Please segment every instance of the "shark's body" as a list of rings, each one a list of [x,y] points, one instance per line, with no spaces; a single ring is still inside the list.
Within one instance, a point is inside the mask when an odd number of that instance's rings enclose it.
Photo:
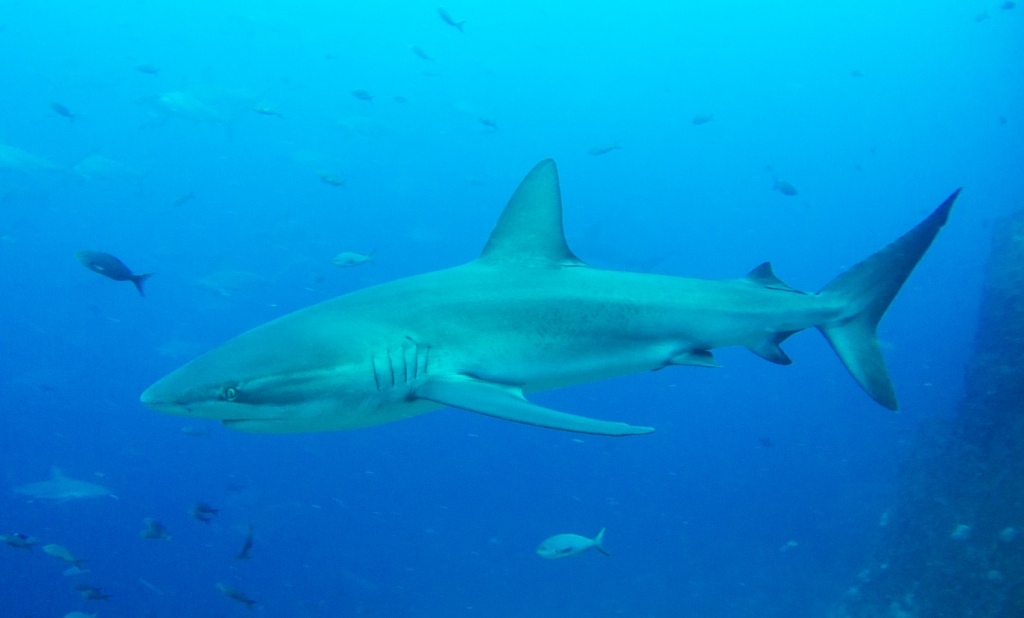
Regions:
[[[398,280],[345,295],[286,316],[249,331],[163,378],[142,395],[142,401],[157,411],[222,420],[230,428],[260,432],[287,432],[349,429],[393,421],[448,406],[528,424],[601,435],[648,434],[652,429],[564,414],[528,403],[523,394],[675,365],[716,366],[711,349],[740,345],[775,363],[791,362],[778,345],[794,332],[814,326],[821,329],[860,384],[882,405],[895,409],[896,400],[874,333],[878,320],[945,221],[956,193],[912,232],[845,273],[816,294],[801,293],[778,280],[767,263],[737,280],[706,280],[603,270],[589,267],[573,255],[564,241],[557,173],[553,161],[543,161],[530,172],[508,204],[480,258],[463,266]]]
[[[62,502],[74,499],[100,497],[116,497],[107,487],[66,477],[55,467],[52,471],[51,479],[44,481],[15,486],[14,492],[34,499],[49,500]]]

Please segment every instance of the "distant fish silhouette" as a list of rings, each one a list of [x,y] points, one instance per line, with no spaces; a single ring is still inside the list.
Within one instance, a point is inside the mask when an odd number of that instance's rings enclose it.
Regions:
[[[715,114],[699,114],[694,116],[692,120],[692,124],[697,125],[702,125],[707,123],[713,120]]]
[[[51,104],[51,109],[60,116],[64,117],[73,122],[78,115],[71,112],[68,107],[60,103],[55,102]]]
[[[190,509],[189,514],[192,518],[205,523],[209,523],[217,514],[219,511],[213,508],[208,504],[201,502],[197,502]]]
[[[226,597],[244,604],[251,610],[253,605],[257,603],[255,600],[249,599],[245,593],[239,589],[221,583],[217,583],[217,587],[222,593]]]
[[[236,554],[235,559],[238,560],[248,560],[253,557],[249,553],[253,546],[254,528],[252,524],[249,524],[244,543],[241,550]]]
[[[431,55],[426,52],[423,48],[417,45],[412,45],[411,49],[415,55],[422,59],[427,61],[434,62],[435,60]]]
[[[58,501],[62,502],[82,498],[105,497],[116,497],[108,488],[94,483],[67,478],[55,467],[52,471],[50,480],[16,486],[13,488],[15,493],[37,499]]]
[[[447,24],[458,29],[462,33],[464,33],[463,27],[466,22],[465,20],[461,21],[457,21],[443,8],[438,8],[438,14],[443,21]]]
[[[133,274],[130,269],[117,258],[107,253],[89,250],[76,252],[76,257],[84,266],[97,273],[116,281],[131,281],[137,289],[140,295],[144,296],[143,283],[155,273],[149,273],[138,275]]]
[[[797,189],[790,183],[784,180],[779,180],[775,177],[774,182],[774,186],[771,188],[778,191],[784,195],[789,196],[796,196],[798,193]]]
[[[357,89],[353,90],[351,94],[356,98],[363,101],[371,102],[374,96],[368,91],[364,89]]]
[[[178,197],[172,203],[174,207],[179,207],[190,201],[195,199],[195,194],[193,191],[189,191],[188,193]]]
[[[146,528],[140,532],[140,537],[143,538],[153,540],[171,540],[171,536],[163,525],[159,522],[151,518],[146,518],[144,521]]]
[[[588,154],[595,156],[603,155],[622,148],[619,144],[619,140],[614,141],[614,142],[606,144],[601,144],[593,146],[588,150]]]
[[[135,66],[136,70],[145,74],[151,75],[155,75],[159,73],[160,69],[152,64],[145,63]]]

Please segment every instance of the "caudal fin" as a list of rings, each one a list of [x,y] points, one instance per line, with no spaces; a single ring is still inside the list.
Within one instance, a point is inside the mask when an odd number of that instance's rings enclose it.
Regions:
[[[876,335],[877,324],[947,219],[960,190],[958,189],[928,217],[905,235],[835,278],[817,294],[844,307],[840,318],[818,326],[851,374],[867,393],[880,404],[891,410],[899,409],[896,396]]]
[[[143,285],[146,280],[154,275],[156,273],[148,273],[144,274],[138,275],[133,275],[130,279],[137,289],[141,296],[145,296],[143,289]]]
[[[595,548],[603,554],[610,557],[611,555],[604,547],[603,543],[604,539],[604,534],[607,528],[602,528],[596,536],[593,541]]]

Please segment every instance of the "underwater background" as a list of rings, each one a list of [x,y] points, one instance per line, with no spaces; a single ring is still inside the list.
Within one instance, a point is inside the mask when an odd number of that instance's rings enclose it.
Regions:
[[[953,413],[964,392],[993,221],[1020,208],[1024,177],[1022,8],[1007,2],[451,2],[373,2],[193,2],[4,0],[0,16],[0,534],[18,532],[69,548],[90,572],[65,577],[65,566],[41,551],[0,546],[0,616],[44,618],[79,611],[107,616],[246,616],[246,607],[222,595],[218,583],[244,590],[265,616],[826,616],[855,582],[880,535],[911,440],[924,421]],[[356,289],[473,260],[504,205],[526,171],[546,156],[559,163],[568,243],[581,259],[600,267],[709,278],[735,278],[767,259],[786,283],[810,292],[909,229],[959,186],[965,187],[951,219],[881,323],[879,334],[902,407],[892,414],[864,395],[818,332],[799,333],[784,344],[793,366],[774,366],[742,349],[718,352],[723,369],[675,368],[532,395],[532,401],[563,411],[657,427],[653,435],[619,439],[542,430],[448,409],[373,428],[324,434],[254,435],[148,411],[137,400],[145,388],[189,359],[264,321]],[[30,499],[12,488],[48,479],[52,469],[109,488],[118,498]],[[83,269],[74,254],[85,248],[113,253],[138,273],[155,271],[145,295]],[[605,526],[608,551],[548,562],[534,553],[541,540],[560,532],[592,536]],[[340,252],[372,253],[373,263],[342,269],[331,263]],[[166,525],[170,541],[139,538],[147,517]],[[207,525],[188,515],[200,500],[220,510]],[[86,601],[74,585],[85,582],[112,596],[106,601]],[[252,525],[252,560],[234,559]]]

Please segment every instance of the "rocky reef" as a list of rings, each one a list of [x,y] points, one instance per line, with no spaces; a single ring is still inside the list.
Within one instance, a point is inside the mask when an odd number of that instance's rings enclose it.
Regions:
[[[975,349],[967,370],[966,397],[952,417],[933,421],[923,427],[901,472],[895,505],[883,518],[882,533],[873,558],[832,614],[836,617],[863,618],[1024,617],[1024,211],[997,224],[987,271]]]

